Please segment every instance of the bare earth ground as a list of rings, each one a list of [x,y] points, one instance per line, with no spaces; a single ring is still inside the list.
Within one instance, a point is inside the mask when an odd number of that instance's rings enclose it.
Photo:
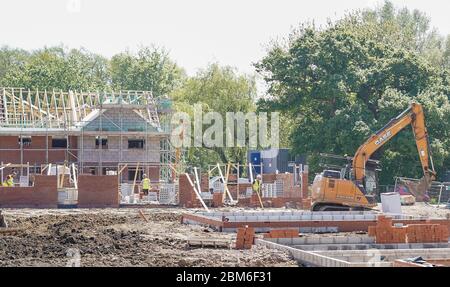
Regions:
[[[137,209],[77,209],[69,210],[5,209],[4,212],[10,227],[25,228],[16,234],[6,235],[0,235],[0,266],[65,266],[79,256],[81,266],[297,266],[298,264],[286,253],[254,245],[251,250],[218,249],[210,248],[189,248],[185,240],[191,237],[235,238],[235,234],[224,234],[200,227],[180,224],[182,209],[144,209],[148,222],[139,217]]]
[[[0,266],[66,266],[79,254],[81,266],[298,266],[298,263],[287,254],[281,251],[268,249],[256,245],[250,250],[219,249],[209,248],[188,248],[186,239],[191,238],[210,238],[235,239],[235,234],[218,233],[200,226],[182,225],[180,221],[183,209],[143,209],[150,222],[145,222],[138,214],[138,209],[73,209],[69,210],[23,209],[7,209],[3,211],[11,227],[23,228],[19,233],[8,235],[0,235]],[[404,214],[446,218],[450,211],[442,207],[438,208],[421,203],[411,206],[403,206],[402,210]],[[227,208],[222,211],[243,210],[235,208]],[[330,234],[325,236],[335,236],[339,234]]]

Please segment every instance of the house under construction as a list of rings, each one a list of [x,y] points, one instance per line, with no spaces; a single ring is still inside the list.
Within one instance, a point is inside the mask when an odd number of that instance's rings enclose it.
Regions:
[[[164,97],[154,97],[150,91],[92,92],[62,91],[48,91],[28,90],[20,88],[0,88],[0,158],[2,162],[2,175],[13,169],[22,176],[45,173],[50,174],[52,166],[62,166],[68,169],[76,169],[78,173],[101,175],[121,174],[123,181],[133,181],[140,180],[143,173],[147,173],[152,181],[169,181],[172,177],[170,163],[173,158],[169,140],[169,126],[171,111],[171,101]]]

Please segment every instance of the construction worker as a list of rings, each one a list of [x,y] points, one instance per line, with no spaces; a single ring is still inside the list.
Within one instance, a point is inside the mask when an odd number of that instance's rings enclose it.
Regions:
[[[261,189],[262,181],[261,183],[262,179],[262,178],[260,174],[258,174],[256,178],[253,182],[252,184],[252,188],[253,192],[259,194]]]
[[[141,183],[142,185],[143,194],[147,196],[149,192],[149,191],[151,188],[150,180],[145,173],[143,176],[143,179]]]
[[[10,187],[14,187],[14,179],[12,174],[11,174],[7,176],[6,185],[6,186]]]

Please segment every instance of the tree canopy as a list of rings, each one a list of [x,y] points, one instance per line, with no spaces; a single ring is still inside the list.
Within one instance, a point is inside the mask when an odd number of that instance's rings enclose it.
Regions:
[[[417,11],[411,12],[407,10],[396,11],[390,2],[386,2],[384,6],[376,10],[353,13],[334,23],[330,23],[324,28],[318,28],[312,25],[303,25],[291,34],[287,43],[275,43],[264,58],[256,64],[256,68],[263,76],[269,86],[268,93],[272,97],[259,101],[258,106],[260,110],[278,110],[290,117],[295,126],[290,132],[291,145],[296,152],[310,155],[313,171],[319,171],[317,160],[319,153],[331,153],[341,155],[353,155],[359,146],[372,134],[407,107],[410,101],[417,101],[424,104],[435,163],[440,173],[450,162],[450,143],[449,70],[443,65],[435,65],[425,48],[429,46],[430,35],[427,18]],[[391,183],[393,175],[415,177],[420,177],[421,170],[413,136],[409,130],[399,135],[374,156],[382,160],[383,167],[381,183]]]
[[[118,54],[109,59],[83,49],[67,49],[63,47],[49,47],[30,52],[3,46],[0,50],[0,85],[4,86],[34,89],[77,90],[92,91],[113,89],[118,90],[151,90],[156,96],[169,94],[180,82],[184,72],[171,60],[165,50],[154,47],[143,47],[135,54],[128,52]]]
[[[202,105],[203,114],[212,111],[219,113],[222,116],[225,134],[225,120],[227,112],[241,112],[245,114],[256,110],[255,102],[256,92],[255,80],[252,76],[237,73],[234,68],[213,63],[206,68],[199,71],[195,76],[187,78],[181,87],[172,93],[172,97],[177,106],[177,110],[187,112],[193,119],[193,105],[198,104]],[[189,149],[187,159],[188,163],[200,167],[207,168],[208,164],[215,164],[218,162],[246,162],[247,147],[204,147],[193,147]]]

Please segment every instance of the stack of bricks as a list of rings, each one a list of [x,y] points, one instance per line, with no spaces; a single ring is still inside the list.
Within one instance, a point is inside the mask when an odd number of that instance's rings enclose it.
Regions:
[[[387,217],[380,214],[377,219],[377,226],[369,226],[368,232],[370,236],[375,236],[375,242],[378,244],[405,243],[406,243],[406,231],[405,227],[392,227],[392,218]]]
[[[202,174],[200,178],[200,183],[201,191],[204,192],[210,192],[209,183],[209,178],[208,174]]]
[[[436,224],[412,224],[407,226],[406,231],[408,243],[429,243],[440,242],[444,243],[448,242],[449,232],[448,227],[444,225]]]
[[[275,174],[263,174],[262,179],[263,183],[274,183],[277,178],[277,175]],[[253,176],[256,177],[256,175]]]
[[[269,233],[265,233],[264,236],[264,238],[294,238],[299,236],[299,234],[297,230],[293,229],[286,229],[284,230],[270,230]]]
[[[302,209],[306,210],[310,210],[312,205],[312,199],[310,198],[303,198],[302,201]]]
[[[237,185],[235,184],[228,184],[227,186],[228,190],[233,198],[233,199],[237,199],[238,195]],[[225,193],[225,190],[224,191]]]
[[[293,178],[292,174],[276,174],[276,178],[277,180],[281,180],[283,184],[283,196],[287,196],[285,197],[291,196],[291,192],[293,188],[294,185]]]
[[[301,191],[303,199],[308,197],[308,171],[306,168],[306,170],[302,172],[302,176]]]
[[[224,197],[224,193],[218,192],[217,192],[213,194],[213,207],[222,207],[223,205]]]
[[[407,243],[419,243],[448,242],[449,232],[447,226],[438,224],[412,224],[405,227],[396,227],[392,226],[392,219],[384,216],[379,216],[377,222],[377,226],[369,226],[368,235],[374,237],[377,244]]]
[[[258,196],[255,192],[253,192],[251,197],[250,200],[250,207],[261,207],[260,200]]]
[[[238,228],[237,236],[236,241],[236,249],[251,249],[252,246],[254,241],[255,232],[254,228],[253,228],[246,226],[242,228]]]
[[[198,208],[202,207],[201,203],[197,197],[197,196],[193,188],[190,184],[186,174],[181,174],[179,177],[179,205],[186,208]],[[193,183],[194,181],[192,180],[192,176],[191,179]]]

